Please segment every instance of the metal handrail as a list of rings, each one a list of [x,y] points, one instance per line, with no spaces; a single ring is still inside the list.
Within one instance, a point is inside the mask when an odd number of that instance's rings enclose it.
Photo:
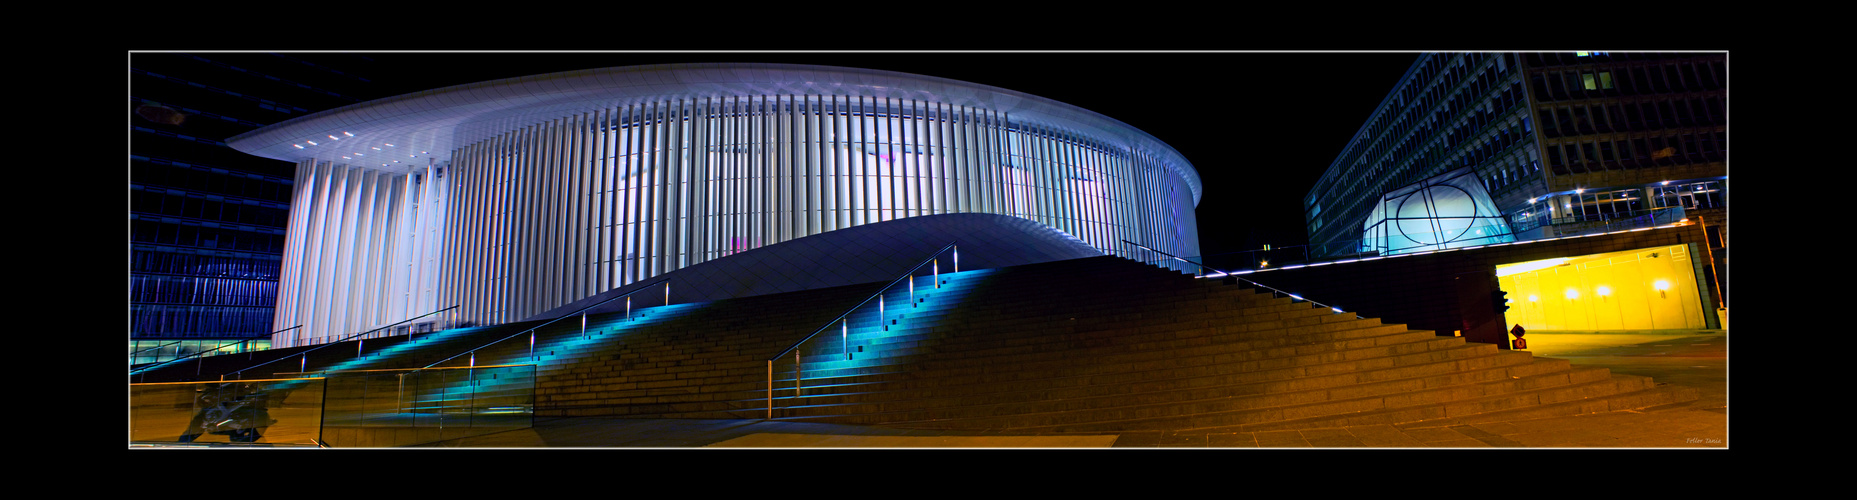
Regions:
[[[327,342],[299,353],[301,360],[306,363],[308,353],[353,339],[398,326],[422,318],[459,308],[460,306],[455,305],[380,327],[348,336],[338,340]],[[242,379],[242,373],[289,357],[285,356],[245,368],[232,373]],[[225,375],[221,374],[221,380],[224,380]],[[357,345],[358,353],[361,345]]]
[[[653,288],[660,283],[665,284],[665,305],[669,305],[669,278],[664,278],[628,292],[578,309],[536,326],[459,353],[417,369],[406,372],[402,376],[426,369],[462,356],[467,355],[526,333],[531,334],[531,357],[533,354],[534,332],[557,321],[580,314],[584,318],[584,312],[616,300],[629,297],[635,293]],[[630,316],[629,302],[626,316]],[[472,360],[472,367],[475,361],[474,356]]]
[[[1215,271],[1222,277],[1245,282],[1257,287],[1272,291],[1273,295],[1279,293],[1296,300],[1305,301],[1319,306],[1326,307],[1337,313],[1346,312],[1339,308],[1308,299],[1296,294],[1274,288],[1246,279],[1238,277],[1234,274],[1166,253],[1147,246],[1125,240],[1120,241],[1155,252],[1180,261],[1199,265],[1202,269]],[[1366,319],[1357,313],[1354,314],[1357,319]]]
[[[130,375],[142,374],[145,378],[146,373],[183,360],[199,357],[202,363],[206,355],[232,345],[241,344],[262,338],[268,338],[276,334],[296,329],[304,325],[297,325],[292,327],[265,334],[251,336],[237,341],[217,346],[211,349],[203,350],[192,354],[138,369],[132,369]],[[196,376],[200,367],[197,366]],[[148,350],[136,351],[136,353]],[[173,344],[181,343],[177,341]]]
[[[156,346],[135,351],[131,351],[130,355],[140,354],[139,353],[163,348],[179,344],[184,341],[173,341],[173,342],[162,344]]]
[[[934,263],[936,267],[934,279],[936,288],[939,288],[938,256],[943,252],[953,249],[954,272],[958,273],[958,248],[955,242],[951,242],[934,252],[923,261],[904,272],[891,282],[879,290],[824,324],[813,332],[766,361],[767,365],[767,419],[772,420],[773,400],[773,363],[784,357],[815,337],[833,324],[843,321],[852,313],[906,279],[912,278],[914,273],[924,266]],[[798,389],[799,377],[796,372],[795,388]],[[798,361],[796,353],[796,370]]]

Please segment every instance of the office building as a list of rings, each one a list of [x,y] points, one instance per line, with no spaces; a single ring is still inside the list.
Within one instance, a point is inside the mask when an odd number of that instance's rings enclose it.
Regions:
[[[1466,240],[1456,229],[1471,226],[1472,220],[1503,224],[1513,237],[1525,240],[1572,234],[1635,220],[1641,223],[1667,222],[1652,216],[1666,207],[1700,217],[1709,227],[1713,248],[1723,248],[1719,234],[1726,226],[1726,80],[1725,53],[1683,53],[1570,52],[1422,54],[1306,196],[1304,210],[1316,257],[1397,252],[1403,246],[1441,248]],[[1460,168],[1469,168],[1499,213],[1438,213],[1409,233],[1399,230],[1400,223],[1378,223],[1369,217],[1398,199],[1387,195]],[[1442,234],[1421,234],[1442,223]]]
[[[239,153],[226,145],[224,138],[320,110],[360,102],[375,85],[365,77],[372,60],[359,54],[133,53],[129,60],[128,296],[131,363],[142,363],[169,359],[270,333],[293,180],[287,165]],[[264,339],[226,349],[264,348],[270,340]]]
[[[1697,272],[1725,304],[1726,230],[1726,54],[1714,52],[1680,53],[1566,52],[1558,53],[1422,53],[1303,200],[1312,253],[1315,258],[1384,255],[1553,238],[1670,224],[1686,220],[1705,224],[1705,240],[1691,248],[1645,253],[1701,257]]]

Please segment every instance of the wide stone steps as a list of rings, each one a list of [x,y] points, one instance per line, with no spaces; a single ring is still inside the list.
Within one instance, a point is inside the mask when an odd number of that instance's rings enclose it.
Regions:
[[[1353,374],[1250,384],[1195,387],[1190,384],[1169,384],[1148,392],[1104,395],[1098,386],[1064,391],[1048,391],[1009,403],[974,404],[965,407],[948,405],[909,412],[892,411],[890,415],[865,420],[912,427],[1019,429],[1051,431],[1182,429],[1194,418],[1210,415],[1237,415],[1229,418],[1275,418],[1283,414],[1329,411],[1326,406],[1376,398],[1406,402],[1440,398],[1462,398],[1465,392],[1485,393],[1475,385],[1518,380],[1528,383],[1552,383],[1564,376],[1527,363],[1466,368],[1453,361],[1418,367],[1435,375],[1371,381],[1354,378]],[[1382,370],[1373,375],[1386,375],[1391,371]]]
[[[1104,338],[1095,338],[1071,334],[1055,335],[981,349],[940,346],[920,349],[922,361],[911,364],[911,372],[921,374],[950,370],[979,369],[980,373],[990,375],[1013,371],[1035,371],[1043,367],[1069,368],[1079,360],[1090,360],[1099,365],[1112,365],[1114,361],[1169,360],[1176,364],[1197,360],[1221,363],[1290,355],[1299,352],[1310,355],[1327,343],[1360,348],[1403,342],[1427,341],[1440,338],[1426,332],[1411,331],[1400,325],[1381,325],[1373,320],[1316,324],[1293,335],[1280,328],[1274,336],[1264,332],[1247,332],[1232,334],[1214,334],[1209,331],[1199,331],[1197,337],[1181,332],[1159,332]],[[826,378],[835,371],[820,368],[816,364],[807,368],[808,379]]]
[[[1160,387],[1187,387],[1260,383],[1276,380],[1302,380],[1303,387],[1322,378],[1298,379],[1305,372],[1337,371],[1345,373],[1347,368],[1325,368],[1321,366],[1295,366],[1298,362],[1319,361],[1319,357],[1283,358],[1263,363],[1287,365],[1279,369],[1258,369],[1253,365],[1218,361],[1216,354],[1171,360],[1143,360],[1121,364],[1097,363],[1063,372],[1052,366],[1041,370],[997,371],[943,375],[927,372],[905,372],[863,377],[837,379],[843,383],[807,379],[804,393],[816,395],[793,400],[791,378],[775,382],[776,406],[804,408],[786,415],[837,415],[829,406],[851,402],[862,404],[894,404],[900,400],[932,400],[969,394],[996,394],[1004,392],[1088,388],[1092,390],[1148,390],[1142,385]],[[1493,346],[1481,345],[1465,346],[1459,339],[1434,337],[1427,334],[1419,337],[1434,346],[1449,346],[1464,353],[1449,356],[1462,356],[1474,351],[1486,351]],[[1392,365],[1388,370],[1399,369],[1397,365],[1421,362],[1438,356],[1419,354],[1396,359],[1339,361],[1343,363],[1370,363]],[[736,396],[746,399],[765,400],[766,388],[763,384]],[[1371,348],[1350,354],[1330,355],[1331,358],[1352,356],[1358,358],[1370,358]],[[1400,349],[1417,351],[1417,347],[1407,346]],[[1355,380],[1359,376],[1350,374],[1346,379]],[[1003,361],[999,366],[1015,366]]]
[[[914,363],[918,359],[931,359],[915,355],[912,349],[886,349],[853,353],[858,362],[822,361],[808,362],[803,373],[808,387],[894,380],[899,366],[912,366],[914,371],[934,370],[934,365],[926,363]],[[1013,357],[1005,360],[1025,364],[1041,358],[1057,360],[1079,356],[1079,350],[1063,350],[1053,351],[1038,344],[1022,344],[1015,347],[986,354],[998,357]],[[1116,355],[1154,357],[1150,352],[1158,346],[1171,347],[1157,342],[1131,349],[1100,345],[1097,349]],[[1362,332],[1397,332],[1412,338],[1435,338],[1426,333],[1415,334],[1397,326],[1376,326]],[[775,383],[779,387],[791,387],[791,364],[781,367]],[[867,363],[876,358],[884,364],[851,368],[825,368],[821,366]],[[844,360],[842,352],[806,358],[810,360]],[[734,372],[765,371],[761,366],[737,366]],[[997,360],[970,355],[968,363],[992,363]],[[1159,337],[1171,334],[1165,331],[1145,335]],[[729,380],[710,380],[705,383],[727,384]],[[1311,337],[1308,341],[1316,341],[1331,337]],[[1280,345],[1284,339],[1270,339]],[[716,373],[712,376],[727,377],[727,374]],[[920,332],[909,336],[921,339]],[[1188,339],[1175,342],[1194,342]],[[1362,323],[1376,325],[1376,321]],[[835,381],[846,376],[843,382]]]
[[[811,362],[806,369],[804,385],[814,392],[823,392],[823,390],[849,390],[856,385],[867,383],[892,383],[902,377],[916,377],[916,375],[898,374],[896,366],[911,366],[906,362],[883,361],[891,363],[838,370],[823,370],[818,364],[830,364],[830,362]],[[675,399],[666,396],[679,396],[689,401],[699,397],[672,388],[658,387],[657,392],[633,392],[629,398],[596,398],[596,396],[583,396],[577,399],[587,403],[608,403],[638,405],[642,403],[660,403]],[[737,394],[710,394],[701,397],[713,401],[721,401],[744,397],[739,390],[750,392],[752,400],[765,400],[765,383],[749,383],[745,385],[728,383],[728,374],[716,374],[707,382],[714,386],[715,390],[737,390]],[[1416,335],[1397,325],[1380,325],[1372,320],[1361,322],[1347,318],[1358,325],[1371,325],[1378,328],[1378,333],[1399,333],[1410,338],[1436,338],[1428,333],[1420,333]],[[776,374],[776,392],[791,392],[791,370],[785,370],[780,374]],[[996,353],[1002,357],[1019,357],[1019,362],[1024,362],[1027,346],[1034,349],[1039,344],[1021,344],[1020,348],[1009,349],[1003,353]],[[751,371],[765,373],[760,366],[735,366],[735,374],[744,374]],[[1305,309],[1304,305],[1289,305],[1286,300],[1277,308],[1288,310]],[[1320,322],[1304,322],[1322,331],[1333,331],[1335,324],[1320,328]],[[601,387],[609,390],[631,390],[636,385],[613,385],[613,387]],[[1158,333],[1149,333],[1132,337],[1178,335],[1163,330]],[[1140,355],[1140,349],[1133,351],[1124,348],[1118,355]],[[1063,351],[1056,352],[1059,357],[1075,357],[1075,351]],[[840,381],[834,377],[825,376],[838,374],[853,374]],[[867,359],[871,354],[871,350],[864,353],[856,353],[856,357]],[[1030,355],[1053,355],[1053,351],[1045,350]],[[826,359],[841,359],[841,355],[825,355]],[[1280,345],[1284,338],[1272,338],[1272,342]],[[976,383],[987,383],[982,379],[977,379]],[[1324,310],[1319,313],[1334,316]],[[1321,338],[1311,338],[1312,343]],[[1192,342],[1192,340],[1181,340],[1181,342]]]
[[[864,309],[850,316],[848,333],[832,326],[801,348],[797,370],[789,355],[775,363],[772,385],[774,416],[782,420],[1048,432],[1091,432],[1148,429],[1257,429],[1322,427],[1343,423],[1477,418],[1495,413],[1564,412],[1683,398],[1681,391],[1660,390],[1648,381],[1566,363],[1366,319],[1250,288],[1220,284],[1110,257],[944,275],[942,288],[920,287],[917,302],[895,292],[886,295],[883,317]],[[777,299],[751,298],[705,304],[702,313],[568,348],[573,353],[552,358],[538,385],[538,415],[621,415],[678,418],[761,418],[768,413],[768,358],[869,294],[867,290],[844,300],[811,298],[806,291]]]
[[[777,352],[835,315],[873,292],[874,287],[847,287],[856,293],[819,299],[804,293],[749,298],[705,316],[703,323],[675,323],[611,346],[603,357],[555,372],[544,378],[548,386],[537,391],[545,414],[631,414],[669,404],[687,404],[733,399],[717,392],[734,392],[765,385],[766,356]],[[892,289],[885,298],[905,311],[882,309],[885,318],[905,317],[898,329],[913,324],[908,310],[932,309],[935,297],[958,293],[963,287],[953,274],[944,274],[942,289],[933,289],[931,283],[922,283],[914,296],[921,307],[907,307],[911,297],[907,289]],[[869,304],[851,315],[852,324],[875,324],[880,309]],[[858,332],[858,340],[875,336],[865,328]],[[822,334],[822,338],[839,336]]]
[[[1225,387],[1241,386],[1263,388],[1274,382],[1289,380],[1303,380],[1296,386],[1278,384],[1279,389],[1294,387],[1298,390],[1327,389],[1321,383],[1358,383],[1362,371],[1388,371],[1414,365],[1434,364],[1485,355],[1479,346],[1459,345],[1437,350],[1328,362],[1306,357],[1303,365],[1291,357],[1279,360],[1280,367],[1271,368],[1237,363],[1171,367],[1164,363],[1152,363],[1136,366],[1099,368],[1089,373],[1034,373],[1015,374],[996,384],[988,384],[987,395],[1008,392],[1055,391],[1061,388],[1113,396],[1162,391],[1172,388]],[[909,393],[919,398],[949,398],[962,394],[962,385],[985,384],[971,380],[965,381],[949,381]],[[817,414],[843,413],[814,406],[808,413]],[[893,389],[865,396],[871,398],[888,398]],[[924,377],[916,380],[936,382],[941,380]],[[1343,376],[1323,378],[1330,373]]]
[[[1568,378],[1582,380],[1562,385],[1504,391],[1519,383],[1541,383],[1554,379],[1541,377],[1504,384],[1499,382],[1485,385],[1485,395],[1444,402],[1401,405],[1404,401],[1382,400],[1378,403],[1368,400],[1353,402],[1360,409],[1353,413],[1286,418],[1234,425],[1222,424],[1188,429],[1197,432],[1242,432],[1390,424],[1413,425],[1453,425],[1461,423],[1520,420],[1639,408],[1696,399],[1695,389],[1686,388],[1662,388],[1644,377],[1614,374],[1602,368],[1577,368],[1565,374]],[[1606,377],[1594,377],[1590,372],[1605,372]]]
[[[1003,384],[1028,383],[1048,383],[1052,380],[1069,377],[1093,377],[1110,374],[1131,378],[1143,373],[1159,370],[1159,374],[1145,376],[1167,378],[1168,371],[1195,370],[1208,366],[1212,369],[1256,373],[1260,376],[1291,376],[1296,373],[1276,374],[1269,370],[1304,367],[1323,362],[1360,362],[1366,358],[1389,354],[1394,350],[1419,351],[1429,348],[1459,348],[1460,342],[1453,343],[1451,338],[1438,338],[1419,331],[1420,335],[1401,333],[1383,336],[1390,344],[1382,346],[1362,345],[1346,351],[1295,353],[1291,351],[1224,351],[1218,346],[1210,347],[1203,353],[1182,352],[1182,356],[1170,356],[1170,351],[1123,353],[1091,359],[1086,363],[1061,359],[1030,364],[1002,358],[989,364],[978,359],[973,369],[910,370],[905,378],[878,381],[898,390],[920,387],[931,387],[958,391],[962,385],[984,385],[997,387]],[[1397,341],[1399,337],[1428,339],[1418,343]],[[1353,342],[1376,343],[1376,338],[1368,337]],[[845,379],[846,384],[864,381]],[[1273,357],[1262,357],[1267,354],[1277,354]],[[809,379],[808,384],[821,381]],[[1307,371],[1321,368],[1303,368]]]
[[[1126,408],[1087,421],[1070,415],[1038,420],[1021,420],[1016,423],[1030,422],[1035,425],[1014,425],[1012,429],[1031,432],[1088,432],[1161,429],[1208,433],[1367,425],[1381,418],[1396,420],[1413,416],[1450,411],[1454,408],[1479,408],[1537,400],[1545,393],[1572,391],[1587,392],[1615,386],[1614,381],[1605,378],[1606,370],[1579,371],[1575,376],[1585,379],[1597,374],[1601,379],[1545,388],[1529,389],[1530,385],[1563,383],[1568,375],[1548,374],[1455,386],[1349,398],[1320,398],[1302,403],[1258,408],[1231,408],[1219,401],[1193,405],[1173,405]]]

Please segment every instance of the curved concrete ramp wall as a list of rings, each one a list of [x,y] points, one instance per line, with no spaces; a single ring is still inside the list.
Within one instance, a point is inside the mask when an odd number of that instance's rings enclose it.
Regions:
[[[671,283],[672,303],[698,302],[876,282],[887,282],[951,241],[960,248],[960,267],[966,271],[1099,256],[1104,254],[1069,234],[1027,219],[995,214],[962,213],[914,217],[856,226],[750,250],[665,274]],[[528,321],[550,319],[657,282],[653,279],[612,290],[524,319]],[[633,301],[640,307],[661,304],[662,292],[641,292]],[[596,313],[624,310],[623,300],[590,311]],[[953,263],[942,264],[951,271]]]

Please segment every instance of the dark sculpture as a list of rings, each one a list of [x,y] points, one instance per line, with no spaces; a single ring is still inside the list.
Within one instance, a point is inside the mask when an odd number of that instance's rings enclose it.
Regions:
[[[251,443],[260,440],[263,429],[278,422],[268,414],[267,407],[274,397],[280,402],[283,398],[283,393],[267,389],[263,384],[252,382],[232,382],[213,385],[202,385],[196,388],[194,416],[180,437],[179,442],[191,442],[204,434],[227,435],[232,442]]]

